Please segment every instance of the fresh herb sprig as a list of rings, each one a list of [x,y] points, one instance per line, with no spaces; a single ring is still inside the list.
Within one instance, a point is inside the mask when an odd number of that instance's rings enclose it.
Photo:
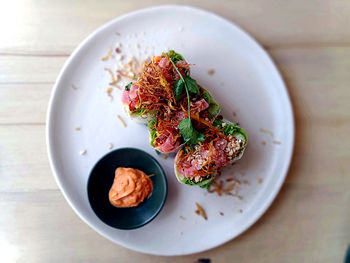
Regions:
[[[188,76],[182,76],[171,56],[170,55],[169,59],[180,78],[174,85],[174,90],[175,98],[177,101],[185,88],[188,104],[188,118],[183,119],[180,123],[179,126],[180,133],[184,139],[186,143],[195,145],[199,142],[203,142],[205,138],[204,134],[197,131],[193,126],[191,119],[190,97],[189,92],[199,94],[199,89],[196,81]]]

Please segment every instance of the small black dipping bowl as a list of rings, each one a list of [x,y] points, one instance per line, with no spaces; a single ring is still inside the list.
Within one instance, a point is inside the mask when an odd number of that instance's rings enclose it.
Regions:
[[[167,194],[167,181],[165,173],[157,160],[147,153],[141,150],[133,148],[120,148],[107,154],[100,159],[91,171],[87,187],[88,198],[91,206],[96,215],[106,224],[112,227],[120,229],[134,229],[145,225],[155,218],[161,210],[165,202]],[[112,205],[109,200],[109,191],[113,183],[115,175],[115,170],[119,167],[135,168],[143,171],[146,175],[154,174],[151,178],[153,185],[153,191],[150,197],[146,199],[136,207],[126,208],[118,208]]]

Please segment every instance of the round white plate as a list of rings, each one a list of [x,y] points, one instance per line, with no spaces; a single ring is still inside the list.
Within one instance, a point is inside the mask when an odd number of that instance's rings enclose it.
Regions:
[[[97,30],[81,43],[65,64],[56,82],[49,105],[47,125],[47,140],[50,163],[57,182],[66,199],[78,215],[89,225],[99,233],[114,242],[131,249],[145,253],[161,255],[181,255],[199,252],[215,247],[237,236],[247,229],[266,211],[278,192],[285,178],[292,155],[294,135],[294,125],[291,104],[284,84],[275,66],[264,50],[248,35],[232,23],[210,12],[186,6],[159,6],[130,13],[111,21]],[[114,100],[110,100],[106,93],[110,77],[105,68],[115,69],[116,64],[127,62],[129,57],[133,56],[140,60],[152,54],[158,55],[172,48],[184,56],[188,62],[195,64],[192,68],[192,77],[208,90],[221,105],[224,117],[232,121],[239,121],[248,133],[249,141],[244,157],[237,164],[223,171],[223,178],[234,174],[242,183],[239,187],[239,193],[243,200],[230,196],[219,196],[197,187],[186,186],[178,183],[173,173],[173,156],[165,159],[157,155],[149,144],[147,128],[130,120],[125,114],[119,101],[120,91],[116,89],[112,93]],[[167,173],[169,187],[168,198],[163,209],[156,219],[142,228],[127,231],[111,228],[100,221],[89,206],[86,189],[89,172],[98,159],[108,152],[110,142],[116,147],[135,147],[145,150],[157,158]],[[113,51],[119,41],[121,45],[122,55],[126,57],[121,62],[115,57],[105,61],[101,60],[111,46]],[[200,203],[208,215],[208,221],[195,214],[195,202]],[[128,127],[122,125],[116,114],[122,115]],[[209,67],[216,71],[213,75],[208,74]],[[86,155],[78,154],[85,149]],[[80,127],[81,131],[76,131],[75,127]]]

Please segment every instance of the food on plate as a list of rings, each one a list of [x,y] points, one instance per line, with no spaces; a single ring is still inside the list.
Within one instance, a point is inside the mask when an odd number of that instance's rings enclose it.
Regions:
[[[197,130],[206,123],[211,123],[220,111],[220,106],[205,89],[200,86],[190,75],[190,66],[181,55],[172,50],[168,52],[153,58],[145,64],[137,79],[126,86],[121,99],[130,117],[134,120],[148,125],[150,134],[150,144],[157,150],[163,153],[175,152],[185,143],[194,144],[203,139],[201,135]]]
[[[175,173],[179,182],[189,185],[196,185],[204,188],[208,188],[217,174],[219,169],[241,158],[245,149],[247,142],[247,133],[237,124],[224,120],[220,118],[216,118],[213,123],[213,127],[210,127],[203,131],[205,140],[193,146],[189,145],[184,146],[176,155],[174,165]]]
[[[247,143],[247,136],[244,130],[235,124],[218,117],[220,107],[213,97],[190,76],[190,64],[179,54],[172,50],[159,56],[154,57],[145,64],[137,79],[126,86],[121,99],[127,111],[132,119],[148,125],[151,146],[162,153],[178,152],[175,159],[175,170],[178,180],[182,183],[208,188],[221,167],[223,167],[241,158]]]
[[[196,208],[195,213],[201,216],[206,220],[208,219],[206,214],[204,210],[200,204],[196,202],[195,205],[196,203],[197,210]]]
[[[111,204],[117,207],[133,207],[138,206],[142,202],[148,197],[150,196],[153,190],[153,185],[151,179],[143,172],[137,169],[120,167],[115,170],[115,176],[113,184],[109,192],[109,199]]]

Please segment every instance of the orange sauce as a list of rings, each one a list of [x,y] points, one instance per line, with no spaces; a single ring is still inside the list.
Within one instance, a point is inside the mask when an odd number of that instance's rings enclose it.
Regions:
[[[139,205],[146,198],[150,196],[153,190],[153,185],[151,179],[143,172],[137,169],[120,167],[115,170],[115,176],[113,184],[109,192],[109,199],[112,205],[119,207],[134,207]]]

